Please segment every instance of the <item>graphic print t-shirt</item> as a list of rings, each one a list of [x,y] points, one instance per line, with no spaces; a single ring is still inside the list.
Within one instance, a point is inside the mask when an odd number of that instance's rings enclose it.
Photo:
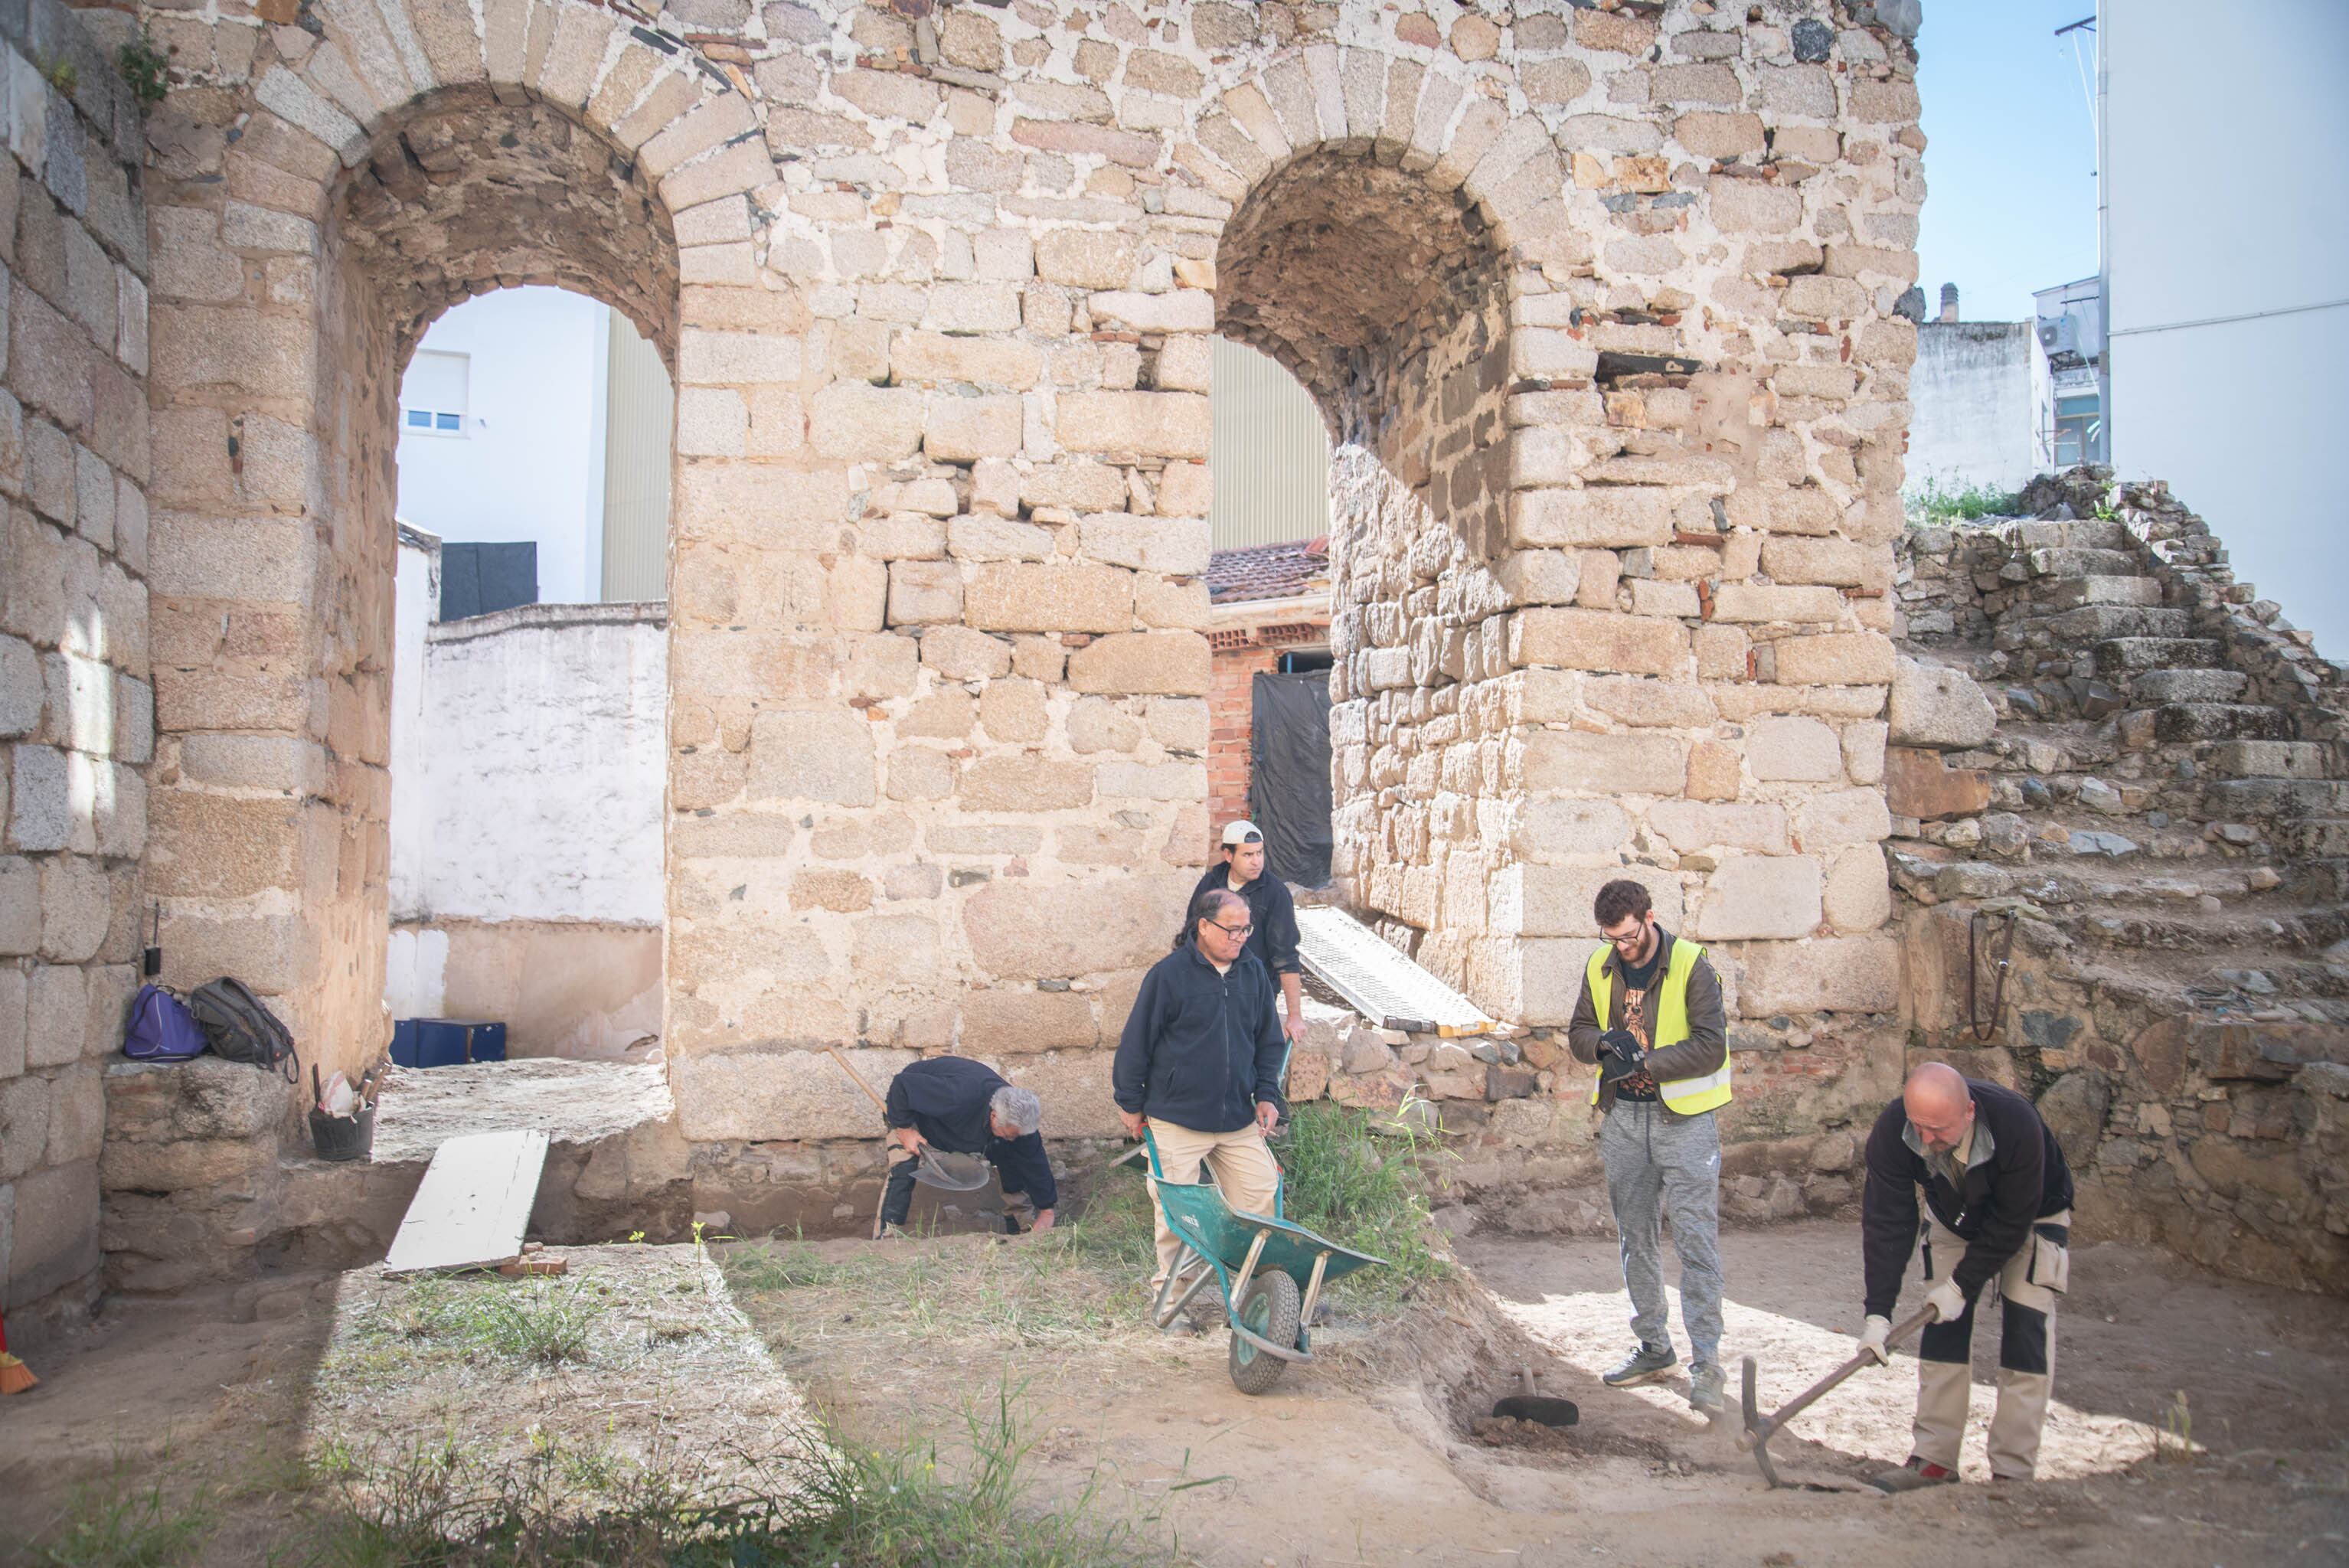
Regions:
[[[1624,989],[1616,1026],[1632,1033],[1644,1050],[1651,1046],[1648,1004],[1662,957],[1662,946],[1659,941],[1656,952],[1644,965],[1622,965],[1621,969]],[[1661,1099],[1657,1080],[1643,1068],[1618,1081],[1615,1087],[1618,1099],[1653,1102]]]

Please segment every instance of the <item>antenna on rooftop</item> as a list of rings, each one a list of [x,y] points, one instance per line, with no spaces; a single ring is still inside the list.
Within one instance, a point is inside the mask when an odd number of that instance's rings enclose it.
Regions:
[[[2087,66],[2081,46],[2084,36],[2096,32],[2096,16],[2093,14],[2055,30],[2054,36],[2059,39],[2070,36],[2076,71],[2079,77],[2093,129],[2096,119],[2095,98]],[[2092,169],[2092,179],[2100,172]]]

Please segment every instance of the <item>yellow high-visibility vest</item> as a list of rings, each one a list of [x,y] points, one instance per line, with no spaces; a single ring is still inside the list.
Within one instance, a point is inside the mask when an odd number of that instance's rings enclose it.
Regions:
[[[1688,979],[1703,951],[1702,946],[1676,937],[1661,983],[1653,993],[1654,1006],[1651,1032],[1651,1051],[1687,1040],[1690,1035],[1687,1003]],[[1721,1068],[1710,1074],[1658,1082],[1661,1103],[1677,1114],[1693,1115],[1726,1105],[1732,1099],[1730,1066],[1725,1058]],[[1612,986],[1612,975],[1605,963],[1612,948],[1604,945],[1591,954],[1587,972],[1597,1019],[1606,1028]],[[1599,1102],[1600,1083],[1595,1072],[1590,1104]]]

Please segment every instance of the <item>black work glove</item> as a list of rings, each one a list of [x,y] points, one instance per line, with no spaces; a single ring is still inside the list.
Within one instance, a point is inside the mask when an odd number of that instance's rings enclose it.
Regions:
[[[1601,1083],[1611,1083],[1636,1073],[1640,1068],[1640,1049],[1637,1037],[1626,1030],[1609,1030],[1601,1036],[1599,1065]]]

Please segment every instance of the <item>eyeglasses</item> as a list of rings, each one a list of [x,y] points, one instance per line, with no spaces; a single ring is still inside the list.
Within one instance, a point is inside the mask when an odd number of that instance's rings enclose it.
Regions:
[[[1210,920],[1208,923],[1234,937],[1244,938],[1252,933],[1255,928],[1253,923],[1232,926]]]

